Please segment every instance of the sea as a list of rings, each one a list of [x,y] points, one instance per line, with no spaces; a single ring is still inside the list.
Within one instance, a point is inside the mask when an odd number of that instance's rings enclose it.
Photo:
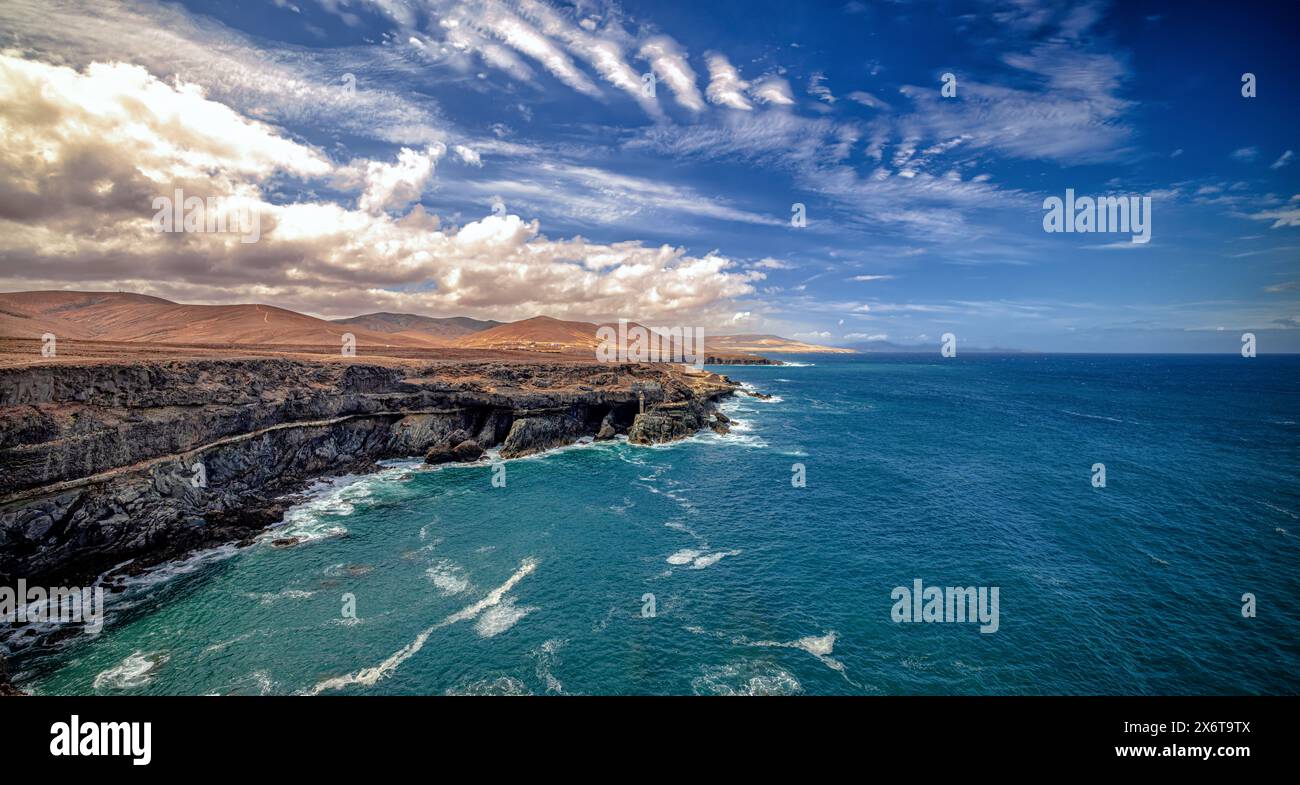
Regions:
[[[770,398],[739,396],[723,405],[733,430],[654,447],[591,441],[524,459],[432,468],[411,460],[388,462],[378,473],[324,480],[253,546],[209,550],[127,581],[127,590],[109,595],[103,631],[73,636],[49,649],[18,651],[9,665],[19,687],[35,694],[784,695],[978,694],[1295,694],[1300,683],[1300,356],[935,355],[795,356],[786,365],[712,367]],[[996,593],[996,626],[950,612],[927,613],[906,596],[918,586]],[[293,548],[271,545],[285,536],[301,538]]]

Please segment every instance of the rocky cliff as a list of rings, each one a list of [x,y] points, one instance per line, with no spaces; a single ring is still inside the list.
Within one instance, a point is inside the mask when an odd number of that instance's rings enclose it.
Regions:
[[[478,459],[481,448],[500,447],[501,457],[514,457],[570,443],[583,436],[623,434],[638,444],[685,438],[706,425],[717,400],[736,389],[724,376],[687,373],[673,365],[495,362],[432,363],[381,359],[351,362],[263,357],[34,364],[0,369],[0,585],[24,577],[33,585],[79,585],[124,562],[133,571],[214,544],[244,540],[279,519],[293,496],[317,477],[369,471],[382,459],[447,453],[449,461]]]

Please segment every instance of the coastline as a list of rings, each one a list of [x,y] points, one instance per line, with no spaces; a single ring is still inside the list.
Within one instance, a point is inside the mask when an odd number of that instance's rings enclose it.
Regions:
[[[637,444],[682,439],[707,426],[719,400],[740,387],[718,374],[686,374],[674,366],[539,362],[427,362],[249,357],[41,364],[0,369],[0,405],[5,413],[0,456],[11,469],[0,482],[0,577],[75,586],[127,561],[131,573],[210,545],[241,541],[281,519],[288,498],[321,477],[373,471],[380,459],[421,457],[434,448],[450,449],[471,436],[481,448],[502,447],[502,458],[518,457],[574,442],[583,436],[626,434]]]
[[[250,545],[319,479],[378,471],[383,460],[425,457],[430,462],[468,440],[509,460],[568,446],[583,438],[608,439],[624,434],[631,443],[654,444],[688,438],[706,427],[725,434],[727,420],[717,405],[741,387],[718,373],[687,373],[676,366],[525,358],[488,355],[442,362],[385,357],[244,356],[40,361],[0,368],[0,457],[9,468],[0,484],[0,583],[25,578],[34,585],[68,586],[98,583],[113,591],[114,581],[219,545]],[[0,694],[24,694],[10,683],[0,656]]]

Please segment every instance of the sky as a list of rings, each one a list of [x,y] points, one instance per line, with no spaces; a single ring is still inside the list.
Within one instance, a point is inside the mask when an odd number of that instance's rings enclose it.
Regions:
[[[190,303],[261,302],[329,318],[384,311],[511,320],[538,315],[597,321],[625,318],[721,333],[769,333],[834,345],[934,345],[951,332],[960,346],[1084,352],[1238,352],[1244,331],[1256,334],[1259,352],[1300,352],[1300,108],[1290,84],[1300,65],[1295,4],[1006,1],[932,2],[632,2],[520,0],[300,0],[89,3],[9,0],[0,5],[0,289],[130,290]],[[1149,232],[1045,232],[1045,199],[1148,197]],[[159,230],[158,200],[179,190],[221,210],[258,216],[257,234]]]

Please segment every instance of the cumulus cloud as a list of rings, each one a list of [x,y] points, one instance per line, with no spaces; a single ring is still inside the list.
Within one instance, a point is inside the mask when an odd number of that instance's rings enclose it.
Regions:
[[[392,164],[376,161],[358,161],[351,168],[340,173],[339,181],[345,183],[354,182],[359,178],[364,184],[364,189],[358,200],[360,210],[371,213],[403,209],[420,198],[433,177],[435,164],[445,154],[446,148],[440,145],[421,151],[404,148],[399,152],[397,162]]]
[[[453,150],[463,163],[477,167],[482,167],[482,162],[480,154],[476,151],[464,145],[454,145]]]
[[[344,165],[210,99],[192,84],[166,84],[134,65],[96,65],[80,70],[0,55],[0,286],[7,288],[119,288],[196,302],[258,301],[331,316],[378,309],[520,318],[540,314],[587,318],[682,316],[720,324],[735,314],[735,299],[748,295],[762,276],[715,252],[698,257],[670,245],[648,246],[636,241],[594,243],[581,238],[551,239],[541,235],[539,222],[511,214],[495,215],[446,229],[419,204],[402,216],[393,213],[427,189],[444,147],[403,148],[392,161],[356,160]],[[198,197],[238,198],[252,204],[261,218],[260,241],[245,245],[233,234],[153,231],[151,199],[177,188]],[[271,199],[286,176],[301,179],[308,195],[313,182],[358,190],[356,208],[334,201]]]
[[[316,178],[330,173],[333,165],[319,151],[286,139],[268,125],[244,117],[224,105],[210,101],[193,85],[171,86],[157,80],[142,67],[117,63],[92,65],[83,72],[0,54],[0,217],[28,219],[74,217],[86,209],[120,213],[147,207],[154,195],[169,194],[178,186],[195,195],[228,195],[277,174]]]

